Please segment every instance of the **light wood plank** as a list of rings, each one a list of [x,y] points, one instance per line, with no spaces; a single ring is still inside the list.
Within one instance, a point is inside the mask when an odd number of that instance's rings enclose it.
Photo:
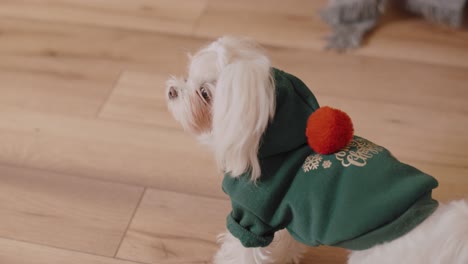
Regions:
[[[367,58],[351,56],[342,56],[338,54],[279,48],[271,48],[269,54],[272,59],[274,66],[296,75],[307,84],[322,104],[322,97],[329,96],[366,102],[380,102],[398,105],[408,105],[420,108],[429,108],[434,111],[451,112],[461,115],[468,113],[468,105],[465,100],[468,96],[468,69],[461,67],[453,67],[377,58]],[[427,120],[428,115],[420,116],[420,121]]]
[[[326,46],[325,37],[330,33],[330,28],[320,19],[319,11],[326,6],[326,0],[315,1],[299,0],[290,1],[272,0],[260,0],[256,1],[242,0],[238,1],[220,0],[210,0],[206,11],[202,16],[195,30],[196,36],[211,37],[228,34],[250,36],[265,44],[283,47],[318,50],[322,50]],[[363,47],[350,53],[374,57],[425,62],[429,63],[468,67],[468,52],[465,48],[468,44],[468,31],[464,30],[457,31],[435,25],[420,18],[410,16],[404,12],[389,10],[381,24],[364,43]]]
[[[106,67],[99,63],[91,65],[78,61],[66,59],[58,59],[41,57],[12,56],[6,55],[1,57],[0,64],[0,94],[0,104],[19,107],[33,111],[39,111],[74,115],[91,116],[95,116],[106,99],[113,86],[114,83],[120,73],[118,69]]]
[[[0,107],[0,162],[22,166],[51,170],[64,173],[140,185],[200,194],[205,194],[219,197],[223,196],[220,185],[222,179],[215,168],[212,156],[207,149],[202,147],[192,138],[178,129],[151,126],[115,121],[28,112],[14,108]]]
[[[466,175],[468,175],[468,156],[465,150],[468,146],[468,117],[465,113],[439,111],[429,108],[423,108],[394,104],[346,99],[342,98],[322,96],[322,101],[326,105],[331,105],[344,110],[353,118],[356,134],[365,137],[374,142],[384,146],[392,152],[398,159],[434,176],[439,182],[439,186],[435,192],[437,198],[443,201],[468,198],[468,181]],[[426,115],[430,122],[425,119]]]
[[[468,95],[466,87],[468,76],[466,69],[458,67],[451,67],[372,58],[345,57],[335,54],[324,54],[319,52],[276,48],[267,48],[268,53],[272,58],[274,66],[294,74],[303,80],[313,91],[321,102],[321,96],[331,96],[356,100],[408,105],[420,108],[429,108],[436,112],[463,114],[468,112],[468,106],[465,99]],[[164,96],[164,83],[167,77],[157,73],[125,72],[107,105],[103,114],[127,120],[140,120],[145,123],[156,123],[156,120],[163,120],[161,124],[167,122],[168,126],[173,126],[172,122],[168,120],[165,112],[163,116],[155,116],[156,106],[149,108],[151,104],[158,105],[159,111],[166,111]],[[127,113],[131,116],[124,117]]]
[[[10,109],[4,116],[6,130],[13,129],[7,121],[22,116],[22,126],[30,126],[29,133],[37,136],[33,131],[34,126],[41,127],[50,122],[67,124],[67,129],[50,125],[39,137],[43,142],[31,141],[31,136],[25,136],[21,144],[7,146],[11,150],[2,156],[11,163],[56,170],[76,174],[134,183],[183,191],[187,187],[183,180],[194,171],[189,169],[196,165],[198,174],[209,179],[210,184],[189,189],[195,193],[213,193],[220,194],[217,175],[215,171],[210,153],[203,150],[178,128],[175,134],[173,128],[177,126],[167,114],[162,85],[151,85],[164,82],[161,74],[128,72],[124,74],[109,102],[104,107],[103,115],[113,119],[158,124],[169,129],[159,131],[155,128],[135,124],[130,126],[119,122],[102,122],[84,119],[66,119],[62,117],[16,112]],[[355,121],[357,133],[367,137],[393,150],[406,161],[432,163],[448,167],[466,168],[467,158],[460,146],[466,146],[467,107],[464,101],[467,92],[460,81],[468,78],[460,68],[436,66],[422,64],[408,65],[398,62],[383,62],[379,59],[341,60],[342,65],[335,69],[341,76],[336,78],[332,70],[334,57],[329,57],[329,70],[318,70],[309,75],[305,69],[320,69],[321,57],[297,52],[275,50],[272,57],[286,67],[299,72],[298,76],[308,83],[318,83],[311,86],[322,104],[335,106],[347,110]],[[43,151],[42,144],[54,146],[57,152]],[[173,164],[167,167],[154,165],[154,160],[165,160],[159,164]],[[12,142],[18,141],[18,136],[10,133],[3,136],[12,138]],[[92,147],[76,150],[84,142]],[[135,144],[134,137],[144,141],[140,146]],[[374,69],[378,65],[386,70],[382,73]],[[422,83],[428,84],[413,87],[412,83]],[[92,163],[82,157],[94,157]],[[108,149],[115,150],[111,155],[107,154]],[[343,82],[350,88],[343,89]],[[430,123],[423,118],[430,116]],[[76,132],[84,127],[86,131]],[[164,150],[159,152],[162,145]]]
[[[254,38],[262,43],[281,47],[310,48],[313,50],[321,50],[324,46],[324,37],[328,29],[326,25],[321,22],[317,12],[319,7],[323,6],[323,1],[292,0],[287,2],[279,0],[260,0],[256,1],[242,0],[238,1],[220,0],[210,0],[205,11],[201,17],[197,27],[195,29],[195,35],[214,38],[226,34],[248,36]]]
[[[433,193],[435,198],[440,202],[445,203],[455,200],[459,200],[463,199],[468,200],[468,183],[467,178],[468,172],[468,168],[458,168],[454,166],[446,166],[429,163],[421,162],[413,162],[410,164],[421,170],[434,176],[439,182],[439,187],[435,189]]]
[[[70,249],[102,255],[113,256],[118,246],[142,194],[143,188],[66,176],[47,172],[0,166],[0,213],[1,217],[0,232],[1,237],[9,238]]]
[[[225,230],[225,219],[229,211],[229,201],[155,190],[147,190],[128,232],[117,255],[119,258],[148,263],[208,263],[218,248],[216,241],[217,235]]]
[[[302,259],[301,264],[342,264],[347,263],[347,257],[349,253],[348,251],[343,249],[339,248],[324,246],[313,248],[308,249],[308,250],[304,256],[303,261]]]
[[[364,40],[364,48],[356,50],[355,54],[408,61],[424,62],[432,64],[440,64],[444,65],[466,67],[467,65],[468,53],[466,49],[468,45],[468,27],[465,26],[460,29],[456,29],[445,26],[432,23],[419,16],[410,13],[403,10],[397,3],[393,3],[383,16],[377,28]]]
[[[226,201],[155,190],[148,190],[141,204],[119,251],[117,257],[147,263],[209,263],[219,246],[215,244],[217,234],[225,230],[225,218],[230,210],[230,203]],[[310,248],[301,263],[321,263],[328,264],[345,262],[347,252],[342,249],[325,247]]]
[[[337,69],[345,77],[338,79],[331,76],[319,76],[317,89],[313,86],[319,100],[324,104],[348,109],[355,122],[357,133],[362,133],[366,136],[376,138],[377,142],[389,147],[393,147],[407,159],[411,161],[418,161],[433,162],[440,165],[451,166],[462,168],[468,163],[468,157],[464,154],[462,146],[466,145],[468,118],[465,114],[468,110],[463,98],[468,95],[463,86],[463,82],[459,82],[456,77],[468,78],[456,68],[437,67],[428,65],[420,65],[419,69],[411,71],[410,67],[406,73],[392,72],[392,68],[405,68],[403,64],[391,63],[386,67],[390,70],[374,79],[372,65],[376,62],[369,60],[362,68],[349,65],[343,66],[343,70]],[[131,95],[121,95],[122,97],[133,98],[134,107],[149,103],[137,97],[144,98],[147,92],[133,89]],[[427,72],[434,73],[426,77],[427,86],[418,86],[411,90],[412,82],[411,76],[421,82]],[[361,84],[363,76],[369,78],[369,86],[376,85],[380,82],[388,86],[383,89],[377,87],[373,90],[368,86]],[[351,88],[342,89],[343,78],[349,78],[345,83]],[[143,84],[149,77],[135,75],[134,79],[141,78]],[[408,100],[408,92],[414,95],[412,100]],[[140,115],[145,115],[145,110],[139,108]],[[347,66],[356,74],[346,72]],[[331,98],[321,93],[335,94]],[[449,83],[454,84],[447,88],[441,87]],[[330,81],[334,86],[327,90]],[[158,104],[157,99],[152,99],[154,104]],[[401,81],[395,78],[401,74]],[[163,98],[158,102],[165,104]],[[408,141],[408,137],[415,138]],[[421,118],[427,116],[431,119]],[[134,87],[130,82],[129,87]],[[326,88],[321,88],[322,83]],[[452,135],[448,139],[447,134]],[[373,112],[368,111],[373,108]]]
[[[107,0],[48,0],[44,1],[32,0],[3,0],[0,15],[4,16],[28,19],[33,19],[61,23],[61,22],[110,27],[138,30],[145,30],[174,33],[174,32],[186,34],[191,32],[194,24],[201,13],[205,9],[206,0],[179,0],[176,4],[171,0],[135,0],[131,1],[123,0],[114,0],[111,5]]]
[[[120,0],[111,6],[106,5],[106,1],[50,0],[46,2],[29,0],[16,1],[10,0],[5,3],[0,13],[8,17],[34,19],[41,21],[61,22],[136,30],[144,30],[189,35],[195,26],[195,35],[206,38],[214,38],[226,34],[250,35],[266,44],[307,49],[322,50],[325,45],[324,39],[331,29],[321,21],[318,11],[326,5],[326,0],[315,1],[296,0],[283,3],[279,0],[269,1],[265,0],[247,1],[210,0],[206,12],[202,12],[207,4],[205,0],[189,1],[185,0],[171,1],[166,0],[152,1],[147,0],[131,1]],[[468,31],[458,31],[435,25],[420,18],[411,16],[401,11],[393,11],[391,7],[379,26],[365,42],[365,46],[353,53],[367,56],[418,61],[446,65],[467,66],[468,53],[464,48],[468,43]],[[200,23],[196,22],[201,15]]]
[[[137,122],[145,124],[152,124],[180,129],[180,125],[178,125],[169,113],[166,106],[165,91],[165,83],[168,76],[155,73],[127,72],[123,73],[109,99],[100,112],[99,117],[103,118],[128,121],[129,122]]]
[[[192,166],[196,166],[198,174],[210,180],[208,185],[200,184],[189,189],[195,193],[213,193],[221,195],[218,184],[220,180],[213,165],[211,154],[203,150],[187,135],[183,134],[167,114],[162,85],[163,75],[150,73],[127,72],[104,108],[103,115],[118,120],[132,120],[138,122],[158,122],[164,129],[158,131],[156,127],[147,127],[139,124],[129,125],[121,122],[75,119],[5,109],[3,128],[7,131],[4,136],[17,144],[4,144],[9,151],[1,156],[6,162],[76,174],[134,183],[182,191],[188,186],[183,179],[193,173]],[[311,86],[322,104],[335,106],[348,110],[355,121],[358,134],[365,136],[399,153],[410,162],[421,161],[427,163],[434,162],[442,166],[466,168],[467,158],[460,147],[466,145],[466,114],[468,110],[464,98],[468,96],[464,84],[468,77],[462,68],[430,65],[368,58],[353,58],[339,59],[338,55],[329,55],[328,60],[315,53],[277,49],[272,49],[271,53],[276,65],[290,69]],[[21,126],[28,126],[26,135],[18,136],[10,131],[21,130]],[[14,129],[6,120],[22,119]],[[47,132],[36,135],[34,128],[44,126]],[[67,124],[67,129],[49,124],[50,122]],[[45,151],[43,145],[56,147],[55,152]],[[155,166],[156,159],[172,166]],[[89,146],[85,149],[76,148],[82,144]],[[82,157],[93,157],[93,163]],[[138,138],[142,143],[135,144],[134,138]],[[107,154],[108,149],[113,149],[112,155]],[[32,140],[31,134],[40,140]],[[156,85],[151,91],[152,81]],[[430,115],[430,123],[425,120]],[[343,89],[343,82],[348,87]]]
[[[337,106],[350,114],[354,118],[355,132],[393,150],[396,156],[408,161],[429,162],[433,164],[465,168],[468,163],[468,154],[465,150],[468,146],[468,116],[462,113],[438,111],[428,108],[423,108],[407,105],[399,105],[380,102],[370,102],[323,96],[322,101],[327,105]],[[421,117],[428,116],[429,121]]]
[[[120,260],[113,258],[98,256],[60,249],[11,240],[0,238],[0,260],[6,264],[61,264],[65,263],[70,264],[137,264],[137,263],[128,261]]]
[[[134,262],[118,259],[87,254],[33,244],[17,241],[0,238],[0,259],[6,263],[11,264],[61,264],[65,263],[74,264],[135,264],[140,262]],[[341,249],[326,247],[310,248],[301,263],[304,264],[310,263],[331,264],[345,263],[347,252]],[[211,262],[176,261],[171,263],[189,264],[206,263]],[[147,248],[148,252],[144,253],[149,255],[155,249],[151,248]]]
[[[0,30],[1,34],[0,49],[0,80],[3,84],[0,88],[1,95],[0,104],[8,105],[36,111],[89,116],[96,115],[107,98],[120,73],[124,69],[155,69],[159,72],[168,74],[185,67],[185,52],[195,44],[201,45],[201,41],[178,37],[170,37],[159,35],[151,35],[121,31],[114,31],[78,26],[0,18]],[[172,60],[176,63],[166,63]],[[173,45],[179,43],[175,49]]]
[[[57,67],[47,66],[51,74],[60,74],[60,64],[67,70],[69,64],[78,66],[83,70],[74,74],[76,75],[106,76],[105,72],[129,70],[157,72],[163,74],[171,74],[181,72],[186,68],[187,52],[195,50],[208,41],[197,38],[136,31],[121,30],[51,22],[5,18],[0,16],[0,30],[1,34],[0,49],[0,56],[17,56],[32,60],[38,57],[52,59],[52,63],[56,63]],[[34,66],[26,66],[31,62],[21,67],[25,68]]]

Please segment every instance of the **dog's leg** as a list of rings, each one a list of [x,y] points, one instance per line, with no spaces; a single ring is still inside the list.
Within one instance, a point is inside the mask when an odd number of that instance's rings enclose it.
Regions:
[[[446,205],[442,205],[427,219],[417,227],[406,235],[388,243],[376,246],[367,250],[353,252],[349,259],[349,264],[373,264],[377,263],[382,264],[408,263],[415,264],[463,264],[468,263],[468,201],[456,201]]]
[[[263,248],[247,248],[243,247],[239,240],[233,236],[228,232],[221,235],[220,236],[219,240],[222,244],[220,249],[214,257],[214,263],[217,264],[292,264],[298,264],[302,256],[305,251],[306,247],[293,239],[286,230],[282,230],[275,233],[274,241],[267,247]]]
[[[300,261],[307,248],[306,246],[294,240],[286,229],[281,230],[275,233],[275,237],[271,245],[267,248],[271,254],[271,258],[275,261],[273,262],[281,264],[285,263],[298,264]]]

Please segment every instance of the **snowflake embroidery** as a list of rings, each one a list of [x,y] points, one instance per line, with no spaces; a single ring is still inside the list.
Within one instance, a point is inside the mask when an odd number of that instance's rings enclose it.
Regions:
[[[324,169],[327,169],[331,167],[332,163],[330,160],[327,160],[323,162],[322,165]]]
[[[309,172],[309,171],[318,169],[319,165],[322,160],[323,159],[321,155],[317,154],[313,155],[311,155],[307,157],[303,165],[303,168],[304,172]]]

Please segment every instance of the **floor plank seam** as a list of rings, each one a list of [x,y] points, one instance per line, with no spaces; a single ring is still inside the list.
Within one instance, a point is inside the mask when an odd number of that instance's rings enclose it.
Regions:
[[[71,252],[88,255],[91,256],[101,257],[109,259],[113,259],[114,258],[110,255],[104,255],[82,251],[70,248],[61,247],[53,245],[48,244],[38,243],[26,240],[17,239],[9,237],[5,237],[0,235],[0,239],[21,243],[38,246],[41,247],[53,249],[66,251]]]
[[[445,67],[459,69],[468,69],[468,63],[467,65],[461,64],[455,64],[445,63],[441,61],[439,62],[432,61],[428,61],[413,59],[409,58],[407,59],[399,57],[382,56],[378,56],[366,53],[366,44],[362,47],[357,49],[357,50],[349,52],[348,54],[344,54],[338,53],[336,54],[347,56],[360,57],[364,58],[384,60],[388,60],[392,62],[398,62],[405,63],[420,64],[433,67]],[[369,47],[372,45],[368,45]]]
[[[359,102],[365,104],[374,103],[378,103],[382,105],[394,106],[399,107],[410,108],[414,108],[420,110],[430,110],[446,114],[454,114],[452,113],[458,114],[460,113],[468,115],[468,112],[464,111],[463,109],[459,109],[451,108],[450,109],[442,108],[442,106],[437,106],[429,105],[417,102],[415,102],[407,101],[409,102],[399,101],[397,99],[379,98],[365,98],[358,95],[338,95],[334,93],[328,93],[328,91],[321,91],[316,93],[322,98],[330,100],[331,99],[337,99],[346,100],[350,102]]]
[[[188,37],[208,43],[217,37],[212,36],[208,36],[201,34],[196,34],[195,31],[187,33],[177,32],[170,32],[158,30],[153,30],[137,28],[127,28],[109,25],[98,25],[83,23],[63,21],[57,21],[32,18],[24,18],[8,15],[3,15],[2,18],[23,21],[39,22],[51,24],[61,23],[61,24],[81,27],[94,28],[104,30],[115,30],[123,32],[127,32],[137,34],[158,34],[162,36],[177,37],[177,38]],[[440,62],[435,62],[423,61],[412,59],[406,59],[399,57],[377,56],[366,53],[366,45],[356,50],[345,54],[339,54],[342,56],[350,56],[370,58],[402,62],[418,63],[435,66],[453,67],[461,69],[468,69],[468,65],[451,64]],[[277,44],[266,43],[259,40],[259,43],[266,48],[289,49],[304,51],[322,52],[327,52],[325,48],[326,43],[323,41],[323,48],[318,49],[312,47],[308,48],[304,47],[294,47]],[[202,14],[204,14],[206,10],[203,10]]]
[[[157,30],[151,30],[135,28],[126,28],[115,26],[105,25],[95,25],[83,23],[75,23],[64,21],[54,21],[31,18],[20,18],[13,16],[6,15],[1,18],[23,21],[39,22],[51,24],[55,24],[59,22],[62,24],[78,27],[85,27],[106,30],[114,30],[124,32],[128,32],[132,34],[157,34],[164,36],[179,38],[191,38],[208,43],[217,37],[212,36],[208,36],[201,34],[196,34],[195,31],[187,33],[173,32],[169,32]],[[413,59],[406,59],[398,57],[378,56],[366,53],[366,45],[354,51],[344,54],[338,54],[342,56],[349,56],[360,57],[383,60],[387,60],[399,62],[404,62],[415,63],[432,66],[445,67],[451,67],[461,69],[468,69],[468,65],[454,64],[439,62],[422,61]],[[321,53],[328,52],[325,48],[325,42],[323,42],[323,48],[292,47],[279,44],[265,43],[264,41],[258,40],[261,45],[265,48],[290,50],[305,51],[309,51]]]
[[[120,240],[118,246],[117,246],[113,256],[115,258],[117,258],[117,254],[118,254],[121,248],[123,241],[124,241],[129,229],[130,229],[131,225],[140,206],[143,200],[148,188],[146,187],[145,187],[142,192],[136,205],[129,220]]]
[[[133,260],[121,258],[115,257],[113,259],[119,260],[122,261],[129,261],[136,264],[152,264],[150,263],[144,262]]]
[[[55,170],[40,168],[32,166],[19,165],[5,162],[4,161],[0,161],[0,166],[8,167],[21,170],[21,169],[26,170],[32,170],[41,172],[45,173],[49,173],[59,176],[57,175],[76,178],[80,178],[86,180],[95,181],[103,183],[107,183],[125,185],[130,187],[141,188],[145,188],[146,186],[130,183],[119,181],[106,180],[101,178],[97,178],[89,176],[77,174],[67,173],[69,172],[63,172]]]
[[[94,116],[98,119],[103,110],[106,106],[109,103],[110,99],[114,93],[116,88],[122,77],[125,71],[123,70],[121,70],[118,75],[116,79],[113,82],[104,100],[100,106],[98,108]]]
[[[7,109],[11,112],[16,111],[22,113],[31,114],[38,114],[48,116],[71,119],[80,119],[88,121],[92,121],[101,120],[111,122],[118,124],[131,124],[135,126],[135,129],[142,128],[151,128],[164,129],[168,131],[176,131],[182,133],[184,133],[182,129],[178,127],[171,126],[167,126],[160,124],[153,124],[141,122],[135,122],[113,118],[96,116],[95,114],[86,115],[78,114],[69,114],[65,115],[59,114],[55,112],[50,112],[46,111],[25,109],[17,106],[9,105],[2,105],[3,109]]]
[[[209,4],[210,6],[209,0],[206,0],[203,9],[200,13],[198,17],[195,20],[192,25],[191,32],[191,36],[196,38],[197,37],[198,37],[196,33],[198,31],[196,31],[197,29],[200,25],[201,20],[204,15],[205,15],[208,10]]]
[[[227,196],[223,197],[213,196],[201,194],[184,192],[152,186],[142,185],[120,181],[107,180],[100,178],[95,178],[90,176],[75,174],[68,173],[46,169],[27,166],[21,166],[0,161],[0,166],[10,167],[12,168],[30,170],[36,170],[41,172],[70,177],[79,178],[92,181],[97,181],[103,183],[107,183],[125,185],[130,187],[152,189],[150,190],[169,192],[179,194],[189,195],[194,196],[206,198],[210,199],[221,200],[223,201],[228,200]]]
[[[126,28],[117,26],[107,25],[97,25],[85,23],[72,22],[66,21],[61,21],[48,20],[33,18],[26,18],[8,15],[2,15],[0,19],[7,19],[15,21],[19,21],[36,22],[47,24],[59,24],[67,26],[88,28],[100,30],[115,31],[122,33],[127,33],[131,34],[144,35],[159,34],[157,35],[178,38],[190,38],[194,40],[203,41],[208,43],[214,39],[214,37],[207,37],[196,35],[191,35],[191,33],[169,31],[153,30],[137,28]]]
[[[109,121],[117,123],[120,123],[134,125],[138,125],[136,126],[152,129],[165,129],[171,131],[177,131],[182,133],[183,132],[182,128],[172,126],[168,126],[160,124],[148,122],[137,121],[125,120],[117,118],[104,116],[98,116],[99,121],[100,120]]]

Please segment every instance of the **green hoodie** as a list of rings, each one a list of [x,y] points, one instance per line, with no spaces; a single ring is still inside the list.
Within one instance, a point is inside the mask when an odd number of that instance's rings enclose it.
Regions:
[[[297,78],[280,70],[273,69],[275,81],[277,106],[275,117],[264,133],[259,151],[259,157],[262,174],[258,182],[251,182],[249,172],[236,178],[226,174],[223,181],[223,190],[231,197],[232,211],[227,218],[227,228],[246,247],[264,247],[270,244],[276,231],[286,228],[296,240],[310,246],[327,245],[336,246],[354,250],[361,250],[398,238],[411,230],[429,216],[437,207],[438,203],[431,198],[432,189],[437,187],[437,181],[432,177],[406,164],[400,162],[386,149],[360,137],[355,136],[352,142],[344,149],[331,155],[316,154],[307,144],[305,133],[306,122],[310,114],[319,108],[317,101],[305,84]]]

